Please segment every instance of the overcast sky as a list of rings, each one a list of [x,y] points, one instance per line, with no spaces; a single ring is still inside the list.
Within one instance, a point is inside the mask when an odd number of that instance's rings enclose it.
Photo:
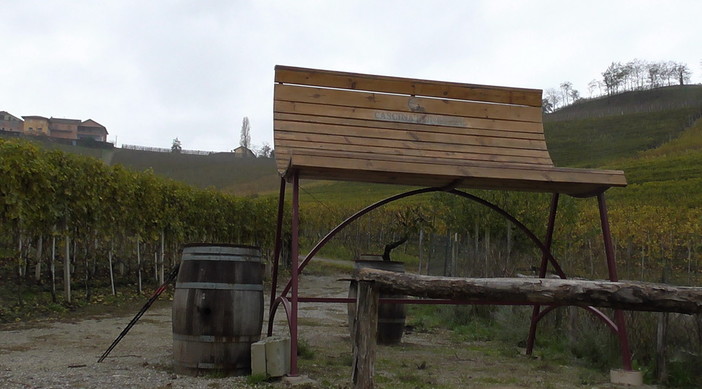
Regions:
[[[612,61],[627,62],[635,58],[651,61],[673,61],[688,64],[694,84],[702,82],[702,1],[535,0],[395,1],[276,1],[46,0],[0,0],[0,108],[18,116],[34,115],[82,119],[91,118],[107,127],[111,142],[168,148],[177,136],[185,149],[228,151],[238,146],[243,117],[250,117],[253,145],[272,144],[273,73],[275,64],[449,81],[547,89],[569,80],[582,96],[588,96],[587,83],[600,76]]]

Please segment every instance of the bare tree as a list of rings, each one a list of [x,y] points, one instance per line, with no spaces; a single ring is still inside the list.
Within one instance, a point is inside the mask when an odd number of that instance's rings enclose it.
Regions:
[[[626,73],[621,63],[616,62],[612,62],[610,66],[602,73],[603,79],[608,95],[611,95],[618,92],[623,80],[623,78]]]
[[[577,102],[580,98],[580,94],[578,90],[574,89],[573,88],[570,92],[570,94],[571,102],[573,103]]]
[[[561,96],[560,92],[553,88],[550,88],[545,91],[546,96],[546,100],[550,101],[551,110],[554,111],[558,109],[561,101]]]
[[[672,61],[668,61],[663,63],[665,77],[667,86],[671,86],[676,80],[676,71],[675,69],[677,65],[676,63]]]
[[[243,120],[241,131],[240,146],[242,146],[248,149],[249,149],[251,145],[250,128],[250,123],[248,117],[244,117]]]
[[[543,99],[542,100],[542,112],[545,113],[549,113],[553,112],[554,108],[552,103],[549,98],[545,98]]]
[[[602,95],[602,84],[599,80],[593,79],[588,83],[588,87],[589,97],[593,97],[594,92],[597,91],[598,95]]]
[[[178,138],[174,138],[172,143],[171,150],[171,152],[176,153],[180,153],[182,150],[182,146],[181,142]]]
[[[662,80],[663,69],[661,67],[660,63],[651,63],[647,65],[648,78],[649,88],[655,88],[661,86]]]
[[[685,84],[690,82],[691,76],[691,72],[687,66],[688,65],[680,63],[675,65],[674,70],[676,76],[679,83],[679,85],[685,85]]]
[[[271,156],[272,149],[269,144],[265,143],[264,143],[262,147],[258,150],[257,155],[257,157],[262,158],[270,158]]]
[[[630,68],[629,76],[634,89],[644,89],[646,80],[646,69],[647,65],[646,61],[635,59],[626,64]]]
[[[572,83],[568,81],[566,81],[562,83],[561,82],[560,86],[562,94],[562,99],[564,103],[564,105],[568,105],[570,102],[572,87]]]

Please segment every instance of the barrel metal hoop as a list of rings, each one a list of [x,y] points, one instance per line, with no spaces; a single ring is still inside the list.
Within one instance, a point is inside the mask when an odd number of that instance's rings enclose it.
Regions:
[[[219,343],[223,344],[228,343],[252,343],[256,342],[260,340],[260,335],[250,336],[223,336],[201,335],[189,335],[179,334],[173,333],[173,339],[179,341],[202,343]]]
[[[197,370],[210,370],[215,369],[224,370],[230,373],[235,373],[239,372],[243,375],[247,374],[251,370],[245,368],[243,364],[239,363],[231,363],[227,364],[223,363],[211,363],[203,362],[189,363],[181,361],[175,361],[176,365],[181,368]]]
[[[203,254],[226,255],[240,255],[244,256],[248,255],[253,256],[260,256],[261,252],[260,248],[252,247],[240,247],[220,246],[214,245],[216,246],[197,246],[185,247],[183,250],[183,254]]]
[[[249,256],[244,256],[222,255],[214,255],[210,254],[206,255],[200,255],[188,253],[184,253],[182,256],[183,261],[193,260],[204,261],[241,262],[246,262],[261,263],[261,257]]]
[[[263,291],[263,284],[241,284],[225,283],[203,282],[177,282],[175,289],[200,289],[223,290],[248,291]]]

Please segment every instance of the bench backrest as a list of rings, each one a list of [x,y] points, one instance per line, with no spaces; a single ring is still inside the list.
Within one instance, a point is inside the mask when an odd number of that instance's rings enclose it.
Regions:
[[[543,132],[540,90],[521,89],[416,80],[294,68],[277,66],[275,78],[275,149],[281,173],[288,169],[290,155],[316,151],[346,154],[350,158],[406,157],[417,161],[439,159],[496,163],[509,163],[554,166],[547,150]]]

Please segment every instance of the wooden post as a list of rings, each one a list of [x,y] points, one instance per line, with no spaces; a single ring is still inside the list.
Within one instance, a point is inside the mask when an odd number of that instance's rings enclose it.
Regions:
[[[423,229],[420,229],[419,233],[418,244],[418,258],[419,256],[418,274],[422,274],[422,269],[423,249]]]
[[[113,269],[113,265],[112,260],[114,248],[114,242],[112,239],[110,249],[108,255],[109,270],[110,280],[112,295],[115,296],[116,294],[114,278]]]
[[[35,281],[39,283],[41,280],[42,261],[43,247],[43,237],[41,234],[38,239],[37,245],[36,256],[35,277]]]
[[[56,246],[56,241],[55,228],[52,234],[52,250],[50,264],[51,277],[52,289],[52,302],[56,303],[56,299],[55,270]]]
[[[68,234],[68,230],[67,228],[65,239],[65,250],[64,273],[64,293],[65,299],[67,303],[71,303],[71,273],[70,266],[71,268],[70,247],[70,238]]]
[[[141,265],[140,244],[140,236],[137,235],[137,244],[136,248],[137,252],[137,263],[138,285],[138,292],[142,294],[142,272]]]
[[[379,298],[379,291],[372,281],[358,281],[358,294],[356,307],[353,342],[353,350],[354,356],[353,363],[352,376],[353,388],[358,389],[372,389],[374,385],[373,379],[377,329]]]

